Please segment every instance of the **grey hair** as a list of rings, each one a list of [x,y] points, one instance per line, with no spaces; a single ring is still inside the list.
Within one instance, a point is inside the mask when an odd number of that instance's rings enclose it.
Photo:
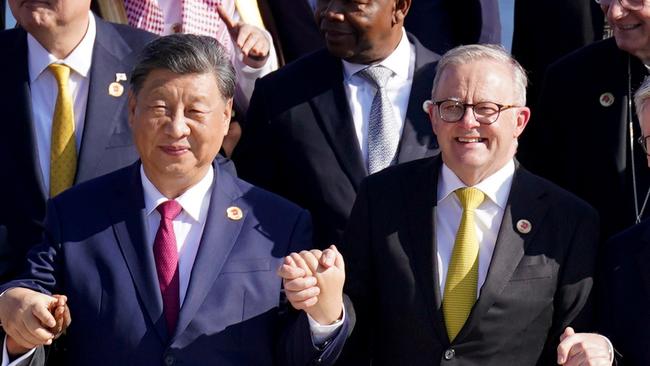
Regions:
[[[474,44],[455,47],[444,54],[438,63],[432,89],[434,94],[435,93],[442,74],[445,68],[451,65],[459,65],[480,60],[491,60],[509,66],[512,70],[515,89],[518,100],[516,102],[521,104],[522,106],[526,104],[526,89],[528,81],[524,68],[500,45],[486,44]]]
[[[177,74],[195,74],[213,73],[216,78],[219,91],[225,100],[232,98],[234,94],[236,78],[235,71],[231,63],[227,50],[215,39],[211,37],[187,34],[175,34],[158,38],[148,43],[142,51],[131,75],[130,85],[133,92],[137,95],[149,73],[156,69],[165,69]]]
[[[640,116],[642,111],[643,111],[645,102],[650,98],[650,77],[646,77],[644,81],[637,91],[635,92],[634,96],[634,100],[636,111],[637,116]]]

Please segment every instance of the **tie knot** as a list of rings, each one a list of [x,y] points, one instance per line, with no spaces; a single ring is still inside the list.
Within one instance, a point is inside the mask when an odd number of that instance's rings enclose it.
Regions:
[[[175,219],[179,215],[182,210],[181,205],[177,201],[173,200],[169,200],[162,203],[156,208],[160,215],[166,219],[171,220]]]
[[[67,66],[63,64],[51,64],[47,67],[54,76],[58,84],[65,83],[67,83],[70,73],[70,68]]]
[[[477,188],[469,187],[456,189],[455,193],[459,199],[464,210],[473,210],[477,208],[483,201],[485,197],[485,194]]]
[[[386,84],[388,80],[392,75],[393,71],[385,67],[380,65],[368,67],[358,72],[359,75],[372,83],[379,89],[383,88]]]

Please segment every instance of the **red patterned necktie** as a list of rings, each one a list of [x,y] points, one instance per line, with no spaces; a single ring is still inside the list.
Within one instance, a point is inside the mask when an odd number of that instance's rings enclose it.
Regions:
[[[170,336],[174,334],[180,308],[179,291],[179,280],[178,253],[176,239],[173,228],[173,220],[183,210],[179,203],[173,200],[169,200],[159,205],[157,209],[161,216],[160,224],[155,239],[153,247],[155,263],[158,276],[158,280],[163,302],[163,311]]]

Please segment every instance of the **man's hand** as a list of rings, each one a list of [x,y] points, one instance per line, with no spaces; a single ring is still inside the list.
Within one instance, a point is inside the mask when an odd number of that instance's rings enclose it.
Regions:
[[[253,68],[257,69],[264,66],[268,58],[271,45],[263,30],[255,26],[242,22],[234,22],[222,6],[218,6],[217,10],[220,17],[226,26],[232,39],[243,55],[243,60],[244,64]]]
[[[610,366],[612,363],[608,342],[600,335],[592,333],[575,333],[572,327],[567,327],[561,336],[559,345],[557,351],[558,364],[568,366]]]
[[[317,250],[305,251],[299,253],[293,253],[285,258],[283,265],[279,268],[278,273],[283,279],[286,296],[294,308],[305,311],[321,325],[328,325],[333,323],[341,317],[343,309],[342,291],[345,278],[345,271],[343,258],[334,245],[324,251]]]
[[[15,342],[22,347],[30,349],[42,344],[50,345],[55,335],[49,330],[56,325],[56,321],[50,312],[51,307],[59,302],[56,298],[25,288],[13,288],[6,291],[0,298],[0,320],[4,329],[8,336],[12,337]]]

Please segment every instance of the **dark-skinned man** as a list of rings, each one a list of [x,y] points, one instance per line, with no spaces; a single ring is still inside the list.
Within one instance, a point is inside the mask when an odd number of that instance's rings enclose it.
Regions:
[[[321,0],[316,2],[315,18],[325,38],[327,47],[295,62],[259,80],[256,84],[240,143],[235,150],[233,157],[241,177],[288,198],[311,211],[314,221],[314,245],[321,248],[339,242],[361,180],[368,175],[391,165],[432,155],[437,152],[437,144],[421,106],[427,98],[433,78],[436,55],[426,49],[413,37],[404,31],[403,22],[411,4],[411,0],[369,0],[361,2],[338,0]]]

